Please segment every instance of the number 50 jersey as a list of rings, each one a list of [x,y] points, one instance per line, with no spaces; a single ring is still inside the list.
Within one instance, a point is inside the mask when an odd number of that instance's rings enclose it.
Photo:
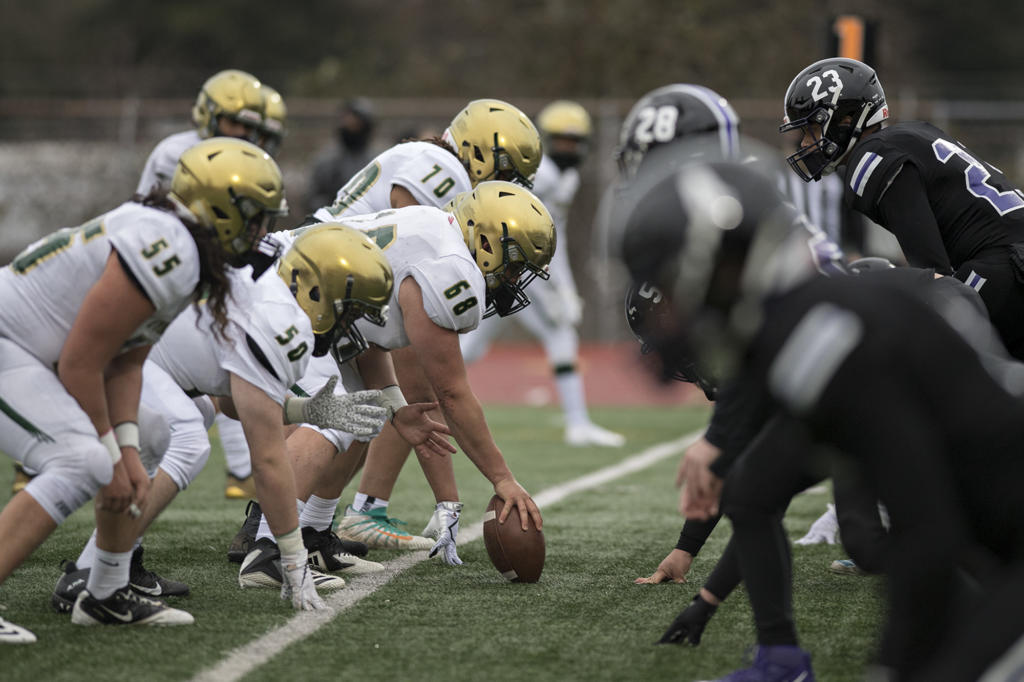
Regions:
[[[479,325],[486,303],[486,291],[483,276],[466,246],[461,229],[453,215],[436,208],[424,206],[410,206],[367,215],[346,217],[341,220],[344,224],[365,233],[381,247],[393,271],[395,286],[389,305],[389,315],[385,327],[379,327],[360,319],[355,323],[366,340],[388,350],[409,346],[398,299],[400,287],[406,278],[412,277],[421,289],[424,308],[429,318],[440,327],[458,332],[472,331]],[[277,233],[273,236],[288,244],[305,230],[315,228],[316,224],[286,233]]]

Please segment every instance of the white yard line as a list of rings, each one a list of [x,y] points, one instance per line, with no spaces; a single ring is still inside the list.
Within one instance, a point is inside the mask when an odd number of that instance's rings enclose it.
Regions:
[[[345,588],[326,597],[330,609],[310,612],[298,612],[286,623],[245,645],[231,651],[217,664],[202,671],[192,678],[192,682],[234,682],[268,661],[293,643],[303,640],[331,621],[342,612],[353,606],[402,573],[428,558],[426,550],[406,554],[384,563],[387,570],[382,573],[361,576],[348,584]],[[540,492],[532,498],[542,508],[555,504],[574,494],[588,490],[646,468],[666,458],[683,451],[703,434],[703,429],[675,440],[655,445],[616,464]],[[482,538],[484,524],[480,521],[460,532],[458,544],[462,545]]]

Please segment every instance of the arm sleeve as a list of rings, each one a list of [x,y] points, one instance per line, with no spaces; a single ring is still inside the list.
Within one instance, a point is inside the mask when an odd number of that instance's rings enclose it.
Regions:
[[[941,237],[941,233],[927,198],[927,191],[919,171],[911,164],[905,163],[878,201],[878,211],[884,226],[896,236],[910,265],[922,268],[933,268],[940,274],[951,275],[953,270]]]

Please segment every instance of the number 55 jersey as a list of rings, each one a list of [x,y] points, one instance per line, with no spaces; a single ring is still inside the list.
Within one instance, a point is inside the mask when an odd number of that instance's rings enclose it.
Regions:
[[[379,327],[358,319],[356,325],[367,341],[388,350],[409,346],[398,299],[400,288],[405,278],[412,277],[421,289],[424,308],[430,319],[440,327],[458,332],[470,331],[479,325],[486,302],[485,280],[465,243],[461,228],[453,215],[436,208],[424,206],[410,206],[369,215],[345,217],[341,220],[344,224],[363,232],[379,245],[393,270],[395,286],[389,305],[389,314],[385,327]],[[315,229],[315,224],[286,233],[276,233],[274,237],[288,244],[306,229]]]

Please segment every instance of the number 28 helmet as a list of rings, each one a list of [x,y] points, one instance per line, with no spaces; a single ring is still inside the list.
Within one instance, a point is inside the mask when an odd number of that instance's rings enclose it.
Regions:
[[[339,223],[323,223],[304,229],[278,263],[278,274],[290,287],[299,305],[309,318],[315,335],[314,356],[321,356],[330,351],[337,362],[342,363],[353,358],[369,346],[353,322],[361,318],[378,326],[385,326],[388,316],[388,303],[393,291],[393,272],[381,249],[363,233]]]
[[[531,303],[523,290],[536,277],[548,279],[547,267],[554,253],[556,241],[553,219],[541,201],[527,189],[509,182],[493,181],[478,184],[472,191],[459,194],[446,208],[456,219],[462,231],[465,242],[485,279],[487,294],[485,318],[496,313],[504,317],[520,310]]]
[[[739,153],[739,117],[725,98],[706,87],[688,84],[672,84],[655,89],[639,99],[627,115],[621,128],[619,144],[615,153],[622,175],[629,179],[633,178],[646,155],[656,147],[684,138],[706,136],[715,143],[717,153],[724,159],[737,158]]]
[[[797,150],[786,159],[794,171],[807,183],[833,172],[860,138],[864,130],[888,119],[889,113],[883,89],[874,70],[862,62],[845,58],[831,58],[816,62],[799,73],[790,84],[785,95],[783,124],[779,129],[781,134],[798,130],[802,137],[797,143]],[[802,144],[809,137],[814,139],[808,144]]]

